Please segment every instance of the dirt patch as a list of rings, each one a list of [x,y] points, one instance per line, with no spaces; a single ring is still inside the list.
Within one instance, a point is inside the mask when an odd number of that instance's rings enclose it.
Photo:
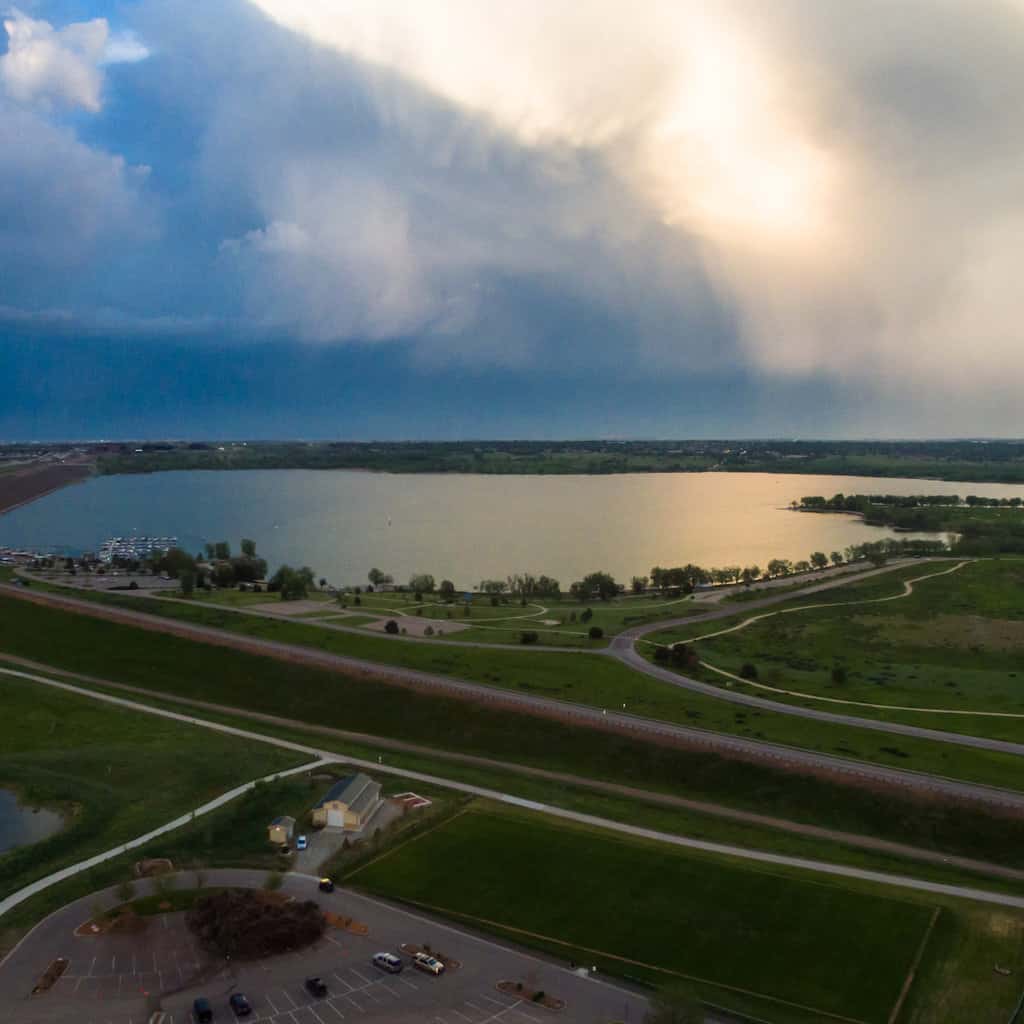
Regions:
[[[519,982],[505,981],[498,981],[496,988],[502,993],[545,1008],[556,1012],[564,1009],[566,1004],[564,1000],[552,996],[543,990],[535,990]]]
[[[91,464],[34,464],[0,475],[0,512],[8,511],[60,488],[87,478],[91,473]]]
[[[155,858],[138,861],[134,864],[133,869],[136,877],[150,877],[172,873],[174,870],[172,861],[166,858]]]
[[[329,925],[340,930],[344,930],[352,934],[363,936],[370,934],[368,926],[349,917],[328,911],[324,915]]]
[[[111,913],[100,918],[90,920],[77,927],[73,934],[77,937],[99,937],[109,934],[138,934],[146,930],[148,926],[148,920],[140,916],[129,906],[125,905],[111,911]],[[167,909],[172,909],[170,904],[166,904]]]

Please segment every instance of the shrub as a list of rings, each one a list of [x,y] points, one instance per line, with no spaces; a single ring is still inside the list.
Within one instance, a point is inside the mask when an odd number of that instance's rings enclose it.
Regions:
[[[593,616],[593,612],[590,608],[586,608],[579,616],[580,620],[585,623],[590,621]]]
[[[395,620],[388,620],[385,626],[385,632],[392,635],[397,635],[401,629]]]
[[[538,633],[533,631],[523,631],[520,635],[520,644],[529,644],[536,643],[538,639]]]
[[[746,661],[741,668],[739,674],[741,678],[755,681],[759,679],[757,667],[752,663]]]
[[[588,635],[591,640],[597,640],[602,639],[604,635],[602,626],[591,626],[588,632]]]
[[[663,663],[669,661],[671,654],[669,648],[663,645],[656,645],[653,653],[654,661]]]
[[[545,997],[545,993],[544,990],[539,990],[532,996],[532,1001],[538,1003],[543,1001]]]
[[[434,636],[434,631],[433,626],[427,625],[424,630],[424,636]]]
[[[189,927],[203,947],[218,955],[235,959],[255,959],[297,950],[316,942],[322,937],[327,922],[315,902],[295,900],[281,905],[269,902],[254,891],[227,890],[202,897],[196,901],[186,918]]]
[[[682,643],[676,643],[670,647],[670,655],[672,663],[677,666],[689,670],[693,670],[699,668],[699,658],[695,648],[692,644]]]
[[[839,685],[845,684],[847,680],[847,673],[846,668],[840,665],[833,666],[831,673],[831,679],[834,684]]]

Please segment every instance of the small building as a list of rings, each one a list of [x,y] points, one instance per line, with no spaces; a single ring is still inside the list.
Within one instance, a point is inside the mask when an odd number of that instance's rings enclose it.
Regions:
[[[270,842],[280,845],[286,845],[291,839],[294,833],[295,821],[293,817],[285,815],[275,818],[268,827],[268,838]]]
[[[358,830],[363,828],[382,803],[380,795],[381,785],[361,772],[341,779],[332,786],[312,811],[312,823],[317,826],[337,827]]]

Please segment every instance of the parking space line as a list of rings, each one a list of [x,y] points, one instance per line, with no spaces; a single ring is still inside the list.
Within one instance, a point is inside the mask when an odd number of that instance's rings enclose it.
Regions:
[[[294,1009],[298,1007],[297,1003],[288,992],[286,989],[282,988],[281,991],[282,993],[287,999],[291,1004],[291,1008]]]
[[[368,985],[372,984],[371,980],[366,978],[353,968],[349,968],[352,974],[354,974],[364,985]]]
[[[265,997],[270,1005],[272,1009],[275,1016],[281,1013],[273,1002],[270,998],[269,994],[265,994]]]
[[[468,1017],[461,1013],[457,1010],[453,1008],[449,1008],[451,1012],[465,1021],[472,1023],[472,1018]]]
[[[366,1009],[348,995],[346,993],[343,997],[355,1007],[361,1013],[365,1012]],[[355,991],[354,989],[351,991]]]
[[[396,976],[396,980],[404,984],[410,988],[414,990],[418,990],[418,986],[411,982],[406,979],[400,975]]]
[[[310,1005],[308,1008],[313,1015],[321,1024],[327,1024],[320,1016],[317,1012],[314,1006]]]
[[[345,986],[347,991],[353,991],[354,987],[350,985],[347,981],[338,974],[338,972],[332,972],[332,976],[339,982]]]
[[[323,1004],[331,1008],[334,1013],[338,1015],[342,1019],[344,1019],[344,1014],[335,1006],[329,997]]]
[[[516,1011],[519,1015],[536,1024],[542,1024],[539,1018],[534,1017],[528,1014],[517,1006]]]

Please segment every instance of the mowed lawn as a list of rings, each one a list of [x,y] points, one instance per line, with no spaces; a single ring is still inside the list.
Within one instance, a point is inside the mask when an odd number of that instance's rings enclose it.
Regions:
[[[118,707],[0,674],[0,787],[15,788],[27,806],[46,805],[64,810],[68,824],[61,832],[37,844],[17,848],[0,855],[0,899],[35,879],[149,831],[244,782],[302,762],[303,756],[262,743],[249,743],[211,731]]]
[[[886,1021],[929,924],[932,912],[927,906],[693,857],[668,847],[550,823],[535,816],[471,811],[353,872],[346,880],[383,896],[411,901],[534,935],[514,934],[516,940],[543,944],[542,937],[570,944],[561,953],[591,964],[596,957],[610,970],[662,984],[672,980],[672,972],[703,982],[703,997],[728,1004],[729,992],[752,994],[869,1024]]]

